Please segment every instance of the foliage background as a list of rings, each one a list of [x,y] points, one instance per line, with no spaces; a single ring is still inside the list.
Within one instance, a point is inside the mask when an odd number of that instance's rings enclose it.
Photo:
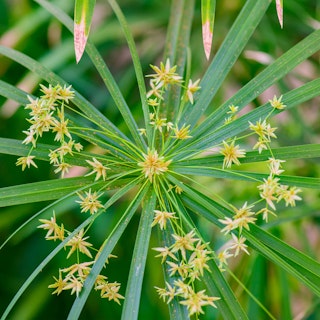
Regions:
[[[75,64],[72,35],[53,18],[32,1],[24,0],[1,0],[0,5],[0,43],[18,49],[51,68],[69,82],[115,123],[119,124],[121,118],[88,59],[85,54],[79,65]],[[284,1],[284,30],[279,29],[274,4],[269,7],[267,14],[250,40],[245,52],[241,55],[212,104],[212,108],[224,101],[262,70],[265,66],[259,59],[258,51],[267,53],[266,59],[275,59],[315,29],[320,27],[320,3],[316,0]],[[133,113],[140,113],[139,98],[129,52],[119,25],[106,2],[97,1],[94,23],[90,35],[110,67]],[[0,265],[0,310],[3,310],[22,283],[55,245],[45,241],[43,231],[36,230],[36,224],[32,223],[15,237],[2,250],[2,256],[7,258]],[[149,63],[156,64],[161,60],[171,1],[141,0],[120,0],[120,4],[131,26],[139,51],[145,74],[150,73]],[[309,191],[303,194],[305,201],[296,208],[283,211],[277,220],[270,224],[274,233],[315,258],[320,258],[319,218],[320,214],[319,191]],[[65,255],[60,253],[36,280],[19,302],[9,319],[65,319],[74,297],[66,293],[59,296],[51,296],[47,288],[58,268],[62,266]],[[278,137],[277,144],[283,146],[308,143],[320,143],[320,124],[319,97],[296,109],[289,110],[276,119]],[[254,261],[249,259],[238,261],[231,268],[249,284],[263,285],[265,280],[260,277],[267,274],[268,285],[263,291],[265,303],[274,314],[278,314],[283,307],[278,288],[280,279],[284,276],[279,269],[269,265],[260,257]],[[154,253],[150,251],[143,288],[140,312],[140,319],[168,319],[166,304],[158,299],[153,286],[162,284],[162,273],[158,260],[153,258]],[[0,187],[50,179],[55,177],[48,164],[39,162],[39,170],[32,168],[22,173],[15,165],[16,157],[0,154]],[[254,108],[287,89],[297,87],[306,79],[310,80],[319,77],[319,65],[320,57],[318,53],[300,65],[288,76],[260,96],[249,108]],[[109,278],[122,282],[125,287],[138,219],[132,221],[114,253],[120,256],[108,266]],[[21,139],[26,126],[24,109],[0,97],[0,136]],[[1,243],[22,223],[34,213],[44,207],[46,203],[0,208],[0,239]],[[218,48],[245,1],[218,1],[217,6],[214,40],[214,52]],[[0,78],[31,93],[37,86],[37,79],[18,65],[0,56]],[[192,79],[201,77],[207,65],[202,48],[200,4],[198,0],[191,37],[192,65]],[[100,300],[97,293],[92,293],[80,319],[120,318],[120,306]],[[254,188],[241,182],[218,182],[203,180],[205,184],[228,201],[245,201]],[[290,277],[295,294],[291,297],[295,307],[294,314],[299,320],[299,312],[310,307],[311,312],[305,315],[304,319],[320,319],[319,301],[313,301],[309,293]],[[320,166],[316,159],[287,162],[286,173],[312,177],[320,177]],[[63,203],[55,212],[70,229],[78,225],[83,218],[72,201]],[[119,217],[127,205],[124,201],[117,206],[117,211],[105,217],[105,222],[93,226],[96,238],[92,240],[100,244],[106,233]],[[219,230],[213,230],[203,223],[202,229],[215,244],[215,250],[221,245]],[[73,1],[54,0],[72,15]],[[236,291],[247,302],[236,283],[231,283]],[[154,232],[151,247],[156,246],[157,237]],[[256,281],[248,281],[256,274]],[[256,269],[262,273],[251,274]]]

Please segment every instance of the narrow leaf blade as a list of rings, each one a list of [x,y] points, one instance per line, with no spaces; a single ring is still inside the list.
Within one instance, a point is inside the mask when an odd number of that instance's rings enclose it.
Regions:
[[[140,301],[142,284],[148,249],[151,232],[151,227],[153,216],[153,211],[155,207],[156,201],[156,195],[154,192],[150,192],[145,200],[146,201],[143,209],[137,234],[136,241],[129,273],[129,277],[126,292],[126,297],[122,313],[122,320],[133,320],[138,318],[138,314]]]
[[[70,311],[67,319],[69,320],[78,319],[83,308],[94,285],[96,279],[101,270],[104,266],[107,258],[114,248],[122,235],[134,214],[138,208],[143,198],[148,190],[148,187],[142,187],[128,207],[124,214],[105,241],[102,247],[101,252],[98,258],[92,268],[90,273],[86,279],[81,294],[76,298]]]

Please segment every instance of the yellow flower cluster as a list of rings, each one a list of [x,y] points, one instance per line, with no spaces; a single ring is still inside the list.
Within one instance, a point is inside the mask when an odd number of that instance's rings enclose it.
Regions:
[[[47,287],[55,290],[51,293],[59,295],[63,291],[70,290],[71,294],[75,294],[78,296],[82,289],[85,281],[91,270],[91,268],[99,256],[100,252],[96,249],[94,249],[92,243],[88,242],[89,236],[85,236],[85,232],[83,228],[77,233],[66,243],[66,248],[70,248],[67,257],[67,259],[76,252],[77,262],[66,268],[60,269],[58,278],[54,277],[55,282]],[[106,298],[120,304],[120,299],[125,299],[119,292],[121,286],[120,283],[114,282],[108,282],[107,277],[100,274],[95,281],[95,290],[100,290],[101,298]],[[44,219],[39,220],[42,224],[37,227],[48,231],[45,237],[48,240],[60,240],[62,241],[72,233],[64,229],[63,223],[60,227],[56,222],[56,218],[54,213],[50,220]],[[95,209],[101,206],[97,200],[95,205],[91,204],[84,208],[84,204],[88,199],[92,199],[97,197],[96,193],[91,194],[91,190],[88,191],[86,198],[82,198],[81,204],[83,207],[83,211],[96,211]],[[93,260],[87,261],[81,261],[83,256],[86,256]],[[98,251],[94,259],[93,258],[92,251]],[[104,262],[108,264],[108,259]],[[111,255],[108,258],[116,256]]]
[[[195,281],[200,279],[204,274],[204,270],[211,271],[207,263],[212,257],[212,252],[207,249],[208,243],[202,243],[200,239],[196,237],[195,231],[192,230],[187,234],[175,231],[172,235],[173,239],[173,244],[169,247],[157,247],[152,249],[160,253],[156,256],[162,259],[161,264],[166,263],[171,277],[175,279],[171,284],[166,281],[166,288],[156,288],[159,295],[163,300],[169,303],[175,298],[179,298],[179,303],[186,306],[190,315],[203,313],[202,306],[210,305],[216,308],[214,301],[221,299],[217,297],[211,297],[205,294],[205,290],[195,292]],[[166,229],[168,221],[173,229],[177,229],[172,222],[178,219],[174,212],[155,210],[155,217],[152,226],[159,225],[161,230]]]
[[[59,142],[60,146],[54,150],[50,150],[49,156],[51,165],[52,163],[56,168],[54,173],[59,173],[63,176],[67,173],[71,165],[66,162],[65,155],[73,155],[74,150],[80,152],[83,148],[81,144],[74,141],[68,127],[68,119],[65,119],[64,109],[68,106],[69,100],[74,99],[74,93],[71,89],[71,86],[67,87],[63,87],[59,85],[46,87],[40,84],[43,95],[39,98],[33,99],[32,97],[28,96],[30,103],[26,105],[26,109],[30,110],[28,122],[31,124],[27,131],[23,131],[27,136],[22,143],[32,145],[28,155],[17,160],[16,165],[21,165],[23,170],[31,165],[37,167],[34,161],[35,156],[31,156],[32,150],[37,146],[38,139],[42,137],[43,133],[50,131],[55,134],[54,140]]]
[[[176,66],[171,67],[169,58],[167,59],[165,64],[161,62],[159,67],[151,65],[151,67],[155,73],[146,76],[151,78],[150,83],[150,89],[147,93],[147,99],[148,105],[154,110],[150,114],[150,124],[161,133],[163,133],[163,127],[166,127],[168,134],[172,129],[174,134],[170,137],[178,140],[181,139],[181,140],[191,138],[189,134],[189,126],[184,124],[181,128],[169,121],[165,118],[161,117],[161,106],[164,99],[164,95],[170,84],[171,85],[178,85],[184,89],[184,98],[182,99],[181,106],[188,100],[192,105],[194,102],[194,93],[200,89],[199,83],[201,79],[199,79],[194,82],[190,79],[186,88],[183,84],[184,82],[181,76],[176,73]],[[139,130],[143,134],[147,134],[144,128]]]
[[[280,179],[279,175],[283,173],[282,164],[286,161],[278,159],[271,156],[267,161],[269,172],[269,176],[263,179],[263,183],[258,186],[260,198],[256,203],[248,205],[246,201],[241,208],[233,207],[234,215],[231,217],[227,217],[219,220],[223,227],[221,231],[226,234],[231,234],[232,240],[227,243],[223,250],[220,251],[217,256],[220,269],[223,270],[224,266],[228,264],[227,261],[230,257],[235,257],[242,251],[248,254],[246,243],[245,245],[246,238],[242,236],[243,229],[250,231],[250,224],[256,223],[258,215],[262,214],[262,219],[267,222],[270,214],[276,216],[275,212],[276,208],[275,204],[283,200],[286,206],[295,206],[295,202],[302,199],[298,194],[302,191],[295,186],[291,187],[280,183]],[[276,128],[273,128],[267,121],[267,119],[260,119],[255,123],[249,122],[249,129],[255,133],[258,137],[258,142],[254,145],[253,149],[258,149],[259,154],[264,150],[270,150],[271,155],[273,154],[270,145],[272,138],[278,138],[275,134]],[[224,156],[223,169],[231,167],[232,163],[240,165],[239,158],[245,157],[245,150],[240,149],[239,145],[235,145],[235,138],[229,143],[223,141],[224,148],[220,151]],[[281,101],[282,97],[278,98],[274,97],[273,100],[269,100],[270,104],[273,109],[272,111],[276,109],[280,110],[286,107]],[[256,212],[252,210],[257,204],[265,203],[265,206]],[[228,113],[233,114],[237,111],[237,107],[231,106]],[[236,234],[231,231],[237,231]]]

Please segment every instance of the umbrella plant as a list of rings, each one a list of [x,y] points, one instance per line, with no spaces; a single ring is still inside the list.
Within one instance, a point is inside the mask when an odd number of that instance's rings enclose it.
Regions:
[[[289,74],[294,68],[317,52],[320,47],[320,30],[315,30],[267,66],[221,104],[218,94],[270,5],[270,0],[247,0],[218,49],[211,46],[214,35],[215,1],[201,1],[203,42],[203,58],[210,61],[201,78],[193,77],[193,53],[189,46],[196,1],[173,0],[162,57],[150,65],[145,73],[129,24],[121,9],[121,1],[107,0],[118,20],[130,52],[136,80],[135,93],[139,95],[138,108],[132,108],[125,99],[117,82],[108,67],[108,59],[104,59],[90,39],[89,32],[95,1],[76,1],[74,22],[59,6],[45,0],[34,0],[74,35],[76,58],[80,68],[84,49],[98,73],[121,117],[116,123],[108,118],[108,112],[101,112],[83,95],[61,76],[26,54],[5,46],[0,46],[0,54],[31,71],[41,80],[36,93],[26,92],[6,81],[0,80],[0,95],[24,105],[26,121],[22,140],[0,138],[0,153],[16,156],[16,170],[26,171],[32,167],[37,168],[42,161],[47,161],[56,175],[54,179],[0,188],[0,203],[2,207],[47,201],[46,207],[36,212],[1,244],[1,250],[35,220],[45,239],[55,244],[53,248],[22,284],[0,318],[5,319],[14,309],[22,295],[57,255],[63,255],[64,264],[59,267],[48,282],[48,294],[62,295],[69,291],[74,298],[67,319],[78,319],[92,291],[98,291],[101,298],[120,305],[122,319],[137,319],[143,300],[143,280],[148,268],[147,257],[154,260],[153,266],[163,270],[163,280],[152,288],[167,307],[170,319],[225,319],[292,318],[290,307],[276,314],[265,305],[261,288],[257,292],[252,283],[263,273],[262,260],[279,267],[283,275],[289,275],[305,286],[314,298],[320,295],[320,266],[313,256],[297,249],[272,230],[269,223],[275,223],[283,210],[295,212],[299,220],[304,216],[300,204],[311,199],[306,196],[311,189],[319,190],[320,178],[286,174],[286,165],[290,160],[320,157],[319,144],[283,145],[277,141],[280,122],[276,127],[273,117],[293,110],[319,95],[320,78],[305,82],[299,86],[271,96],[255,108],[246,108],[268,89]],[[128,265],[129,272],[124,283],[108,275],[108,263],[122,258],[114,252],[123,238],[133,239],[133,253]],[[81,215],[83,221],[71,229],[62,215],[55,212],[65,203],[70,203]],[[105,238],[99,243],[90,240],[95,237],[92,230],[106,216],[116,214],[116,222],[106,224]],[[231,201],[227,181],[241,182],[242,189],[252,186],[241,201],[236,197]],[[245,261],[251,261],[252,279],[241,279],[241,264],[248,266]],[[290,305],[290,297],[285,281],[279,288],[285,302]],[[277,12],[282,26],[282,1],[277,1]],[[136,217],[139,221],[134,230],[128,227]],[[221,185],[217,192],[213,185]]]

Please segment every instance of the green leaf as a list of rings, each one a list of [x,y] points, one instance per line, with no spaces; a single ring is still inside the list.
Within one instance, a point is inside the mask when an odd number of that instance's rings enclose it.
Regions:
[[[28,104],[29,102],[29,100],[27,98],[27,94],[22,90],[8,83],[1,80],[0,81],[0,95],[9,99],[11,99],[23,105]]]
[[[243,309],[234,294],[215,261],[209,260],[207,263],[211,272],[205,271],[203,279],[206,286],[211,296],[220,297],[221,299],[215,302],[224,319],[232,319],[236,320],[241,319],[248,319]],[[184,217],[184,221],[188,226],[189,229],[197,229],[190,217],[185,207],[179,198],[177,201],[178,205],[177,210],[180,214],[181,217]],[[206,241],[202,239],[202,243],[206,243]],[[201,238],[198,231],[197,235]]]
[[[175,172],[184,175],[203,176],[207,176],[217,178],[237,180],[247,181],[254,182],[263,182],[263,180],[268,178],[269,174],[264,174],[251,172],[241,171],[225,170],[216,168],[199,166],[201,167],[178,167],[174,166],[173,168]],[[317,178],[281,175],[277,177],[282,184],[300,187],[316,189],[320,189],[320,178]]]
[[[292,159],[300,159],[315,158],[320,157],[320,144],[306,144],[304,145],[291,146],[276,148],[272,148],[272,152],[273,156],[277,159],[287,160]],[[221,165],[222,167],[224,156],[220,154],[215,154],[213,155],[199,158],[195,159],[190,159],[179,161],[177,165],[182,167],[187,166],[208,166]],[[251,163],[267,161],[271,157],[270,150],[263,150],[260,154],[259,151],[250,151],[246,152],[246,157],[241,159],[241,163]]]
[[[267,282],[267,266],[266,259],[260,255],[257,255],[254,260],[252,265],[247,266],[252,270],[249,276],[249,289],[253,296],[249,297],[248,306],[248,315],[250,319],[255,318],[259,319],[263,319],[263,314],[261,309],[257,303],[253,297],[258,297],[257,298],[261,301],[265,301]]]
[[[140,301],[142,284],[145,266],[148,250],[152,226],[151,226],[154,215],[154,211],[156,203],[156,194],[154,191],[148,193],[144,201],[143,208],[138,229],[137,234],[129,275],[124,304],[121,319],[124,320],[133,320],[138,318],[139,305]]]
[[[123,215],[105,241],[101,249],[101,252],[98,258],[94,264],[89,275],[87,277],[82,290],[80,294],[76,299],[73,304],[68,316],[68,320],[78,319],[88,297],[94,285],[96,279],[98,275],[104,266],[106,260],[111,253],[130,221],[136,211],[148,190],[148,187],[142,187],[128,207]]]
[[[214,27],[215,12],[216,0],[201,0],[201,6],[202,26],[202,30],[203,44],[205,53],[207,60],[209,60],[212,44],[212,39],[213,35]]]
[[[102,57],[94,45],[89,41],[87,41],[86,50],[92,62],[95,66],[112,97],[118,109],[122,115],[124,120],[128,127],[135,141],[138,145],[146,150],[146,146],[145,142],[139,133],[137,125],[129,108],[118,86],[109,69],[104,61]],[[34,0],[49,11],[54,16],[64,25],[68,28],[70,32],[73,32],[72,23],[72,19],[64,12],[49,2],[45,0]]]
[[[188,74],[189,70],[185,71],[188,53],[190,35],[191,31],[194,9],[194,0],[187,0],[179,1],[180,0],[172,2],[171,10],[164,55],[165,60],[169,59],[171,66],[176,65],[176,73],[182,76],[185,72]],[[178,109],[185,103],[181,100],[181,86],[169,86],[168,92],[165,96],[165,103],[166,107],[165,116],[168,120],[177,121],[176,116],[182,111]],[[188,75],[185,81],[188,81]]]
[[[37,202],[53,200],[57,199],[73,192],[75,192],[84,187],[93,187],[97,189],[103,186],[109,189],[113,189],[118,188],[129,182],[127,179],[114,179],[109,182],[107,181],[100,181],[94,182],[94,177],[90,176],[88,177],[82,177],[58,179],[37,182],[13,186],[1,188],[0,191],[0,207]],[[132,178],[128,180],[132,181]],[[133,180],[137,184],[136,180]]]
[[[248,129],[250,122],[254,123],[260,119],[266,118],[272,110],[269,102],[262,106],[254,110],[235,120],[230,123],[206,133],[206,134],[199,137],[188,139],[188,150],[178,153],[179,160],[195,156],[198,150],[203,150],[219,145],[224,140],[238,135]],[[283,99],[282,100],[287,107],[284,110],[292,108],[310,99],[319,95],[320,85],[320,78],[319,78],[301,86],[283,95]],[[172,154],[183,148],[183,144],[176,149],[171,150]],[[272,115],[280,113],[280,111],[274,111]],[[190,152],[190,150],[197,150],[196,152]]]
[[[190,320],[188,313],[187,307],[179,303],[179,299],[175,296],[168,304],[170,316],[170,320]],[[161,230],[157,227],[161,245],[161,247],[169,247],[174,244],[173,237],[172,238],[173,231],[172,227],[169,223],[165,229]],[[170,266],[163,262],[162,267],[164,274],[165,282],[169,283],[173,288],[175,280],[179,280],[179,277],[174,275],[170,276]]]
[[[131,32],[126,19],[124,15],[116,1],[112,0],[108,0],[118,19],[125,35],[130,51],[135,71],[138,86],[140,94],[140,99],[144,116],[145,125],[147,136],[148,142],[150,143],[152,138],[151,135],[150,117],[149,112],[149,107],[146,100],[146,88],[144,78],[140,61],[136,46]]]
[[[200,137],[223,123],[230,105],[238,106],[239,110],[243,108],[273,84],[275,83],[302,62],[320,49],[319,36],[320,38],[320,30],[316,30],[285,53],[274,62],[266,68],[250,81],[222,105],[209,115],[192,133],[194,138]],[[208,99],[207,103],[209,103],[211,99]]]
[[[79,63],[85,49],[90,28],[95,4],[95,0],[75,0],[74,21],[74,45],[76,58],[76,62]]]
[[[317,295],[320,296],[320,276],[319,272],[320,268],[320,264],[311,258],[293,248],[256,225],[252,224],[250,226],[250,231],[246,230],[243,230],[243,234],[250,243],[253,248],[257,250],[267,258],[284,269],[286,272],[290,273],[298,279]],[[183,189],[182,198],[189,208],[218,226],[222,228],[222,224],[217,220],[225,218],[225,216],[230,217],[233,215],[231,211],[223,206],[193,189],[183,184],[178,180],[172,177],[171,176],[171,181],[179,186]]]
[[[61,78],[45,67],[33,59],[18,51],[0,45],[0,54],[1,54],[7,57],[25,67],[49,83],[53,85],[59,84],[69,86],[69,84]],[[97,125],[102,128],[108,128],[113,131],[115,136],[119,135],[122,139],[128,140],[128,138],[112,123],[101,113],[88,101],[76,91],[73,89],[75,92],[75,96],[73,102],[88,118],[90,120]],[[21,101],[21,90],[14,90],[10,85],[10,91],[5,94],[10,98],[18,97]],[[0,90],[3,92],[9,86],[7,86]]]
[[[224,41],[206,72],[200,84],[201,88],[200,94],[195,96],[196,101],[194,105],[188,104],[185,109],[186,110],[180,122],[181,126],[185,123],[193,127],[205,111],[230,70],[236,61],[263,16],[269,5],[271,0],[262,0],[258,1],[254,0],[248,0],[231,28]]]
[[[83,228],[90,224],[94,219],[96,219],[99,214],[96,214],[89,217],[72,232],[54,249],[51,252],[40,264],[32,273],[28,278],[23,284],[13,298],[1,317],[1,320],[5,320],[12,309],[18,300],[26,290],[39,273],[43,271],[44,267],[49,263],[62,248],[64,248],[68,241],[75,235]],[[108,208],[112,205],[118,200],[132,188],[133,184],[128,184],[128,185],[114,194],[108,201],[104,206],[104,210]],[[101,257],[102,253],[96,263],[99,261],[101,264]],[[38,214],[34,215],[35,218]],[[100,211],[100,215],[101,213],[104,211]]]
[[[36,202],[43,201],[54,200],[64,196],[81,188],[85,186],[89,186],[94,182],[94,177],[82,177],[59,179],[24,184],[15,186],[5,187],[0,189],[0,207],[4,207],[14,205]],[[101,181],[96,185],[100,184],[101,186]]]

